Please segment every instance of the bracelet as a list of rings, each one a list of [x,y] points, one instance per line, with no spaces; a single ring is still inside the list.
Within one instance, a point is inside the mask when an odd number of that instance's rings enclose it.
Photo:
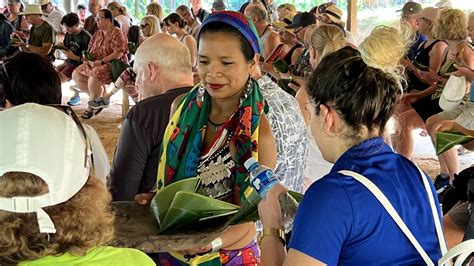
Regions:
[[[261,241],[262,241],[264,237],[268,236],[272,236],[280,239],[284,246],[286,245],[286,241],[284,232],[283,231],[283,230],[270,227],[264,227],[263,230],[259,245],[261,245]]]
[[[211,243],[212,248],[211,253],[218,252],[222,247],[223,243],[221,237],[217,237],[219,238],[214,239]]]

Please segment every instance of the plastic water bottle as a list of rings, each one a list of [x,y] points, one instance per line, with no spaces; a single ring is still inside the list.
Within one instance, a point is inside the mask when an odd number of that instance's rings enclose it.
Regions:
[[[259,196],[263,199],[268,191],[274,186],[279,183],[279,180],[272,170],[264,166],[260,165],[256,159],[251,157],[243,164],[250,174],[250,182],[253,188],[258,192]],[[279,196],[279,200],[282,214],[282,218],[284,223],[284,230],[286,234],[291,230],[298,206],[298,202],[290,195],[286,193]]]
[[[267,192],[275,185],[279,183],[279,179],[275,175],[272,170],[264,166],[260,165],[258,161],[252,157],[245,161],[244,165],[250,175],[250,182],[253,188],[257,191],[261,198],[264,198]]]

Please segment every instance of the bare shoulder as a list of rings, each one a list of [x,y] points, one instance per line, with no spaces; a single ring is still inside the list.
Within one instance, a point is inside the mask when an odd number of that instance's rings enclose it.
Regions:
[[[170,117],[173,116],[173,115],[176,111],[178,107],[181,100],[186,94],[182,94],[178,96],[177,96],[172,103],[170,110]]]

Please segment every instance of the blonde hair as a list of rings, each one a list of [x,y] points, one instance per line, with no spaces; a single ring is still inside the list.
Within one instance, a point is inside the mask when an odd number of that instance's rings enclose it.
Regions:
[[[371,32],[369,36],[364,39],[358,48],[359,52],[364,63],[370,67],[382,70],[384,72],[393,78],[397,83],[401,91],[404,80],[402,75],[403,69],[401,65],[401,61],[405,56],[411,42],[411,35],[410,35],[404,31],[392,27],[384,26],[376,26]]]
[[[435,38],[442,40],[463,40],[467,38],[467,20],[464,12],[458,9],[442,9],[435,24]]]
[[[159,19],[154,15],[146,15],[141,21],[141,23],[148,23],[149,25],[149,32],[147,32],[146,37],[149,37],[162,32]],[[145,36],[145,33],[144,34]]]
[[[333,52],[334,52],[347,45],[347,41],[345,37],[344,32],[338,27],[334,25],[324,24],[323,25],[310,29],[311,30],[308,36],[308,45],[315,48],[318,54],[317,63],[319,63],[323,57]]]
[[[39,230],[35,213],[15,213],[0,210],[0,263],[17,263],[27,260],[35,260],[49,255],[58,256],[68,252],[77,256],[84,256],[89,249],[106,244],[114,237],[114,215],[110,208],[111,196],[103,182],[96,178],[91,176],[83,187],[77,194],[67,201],[57,205],[44,208],[52,220],[57,230],[56,234],[41,234]],[[0,196],[4,197],[23,196],[35,196],[45,194],[48,190],[47,184],[37,176],[29,173],[19,172],[9,172],[0,177]]]
[[[128,16],[127,9],[125,6],[119,5],[121,4],[115,1],[114,2],[110,2],[107,6],[107,10],[108,9],[111,11],[116,10],[114,9],[118,10],[120,15]]]
[[[147,11],[147,13],[152,14],[150,15],[155,15],[159,20],[159,22],[162,22],[164,17],[163,10],[162,6],[159,3],[153,2],[146,7]]]
[[[293,17],[297,14],[297,10],[295,6],[293,4],[289,3],[285,3],[279,6],[278,6],[277,10],[285,9],[286,16],[285,17],[291,20],[293,20]]]

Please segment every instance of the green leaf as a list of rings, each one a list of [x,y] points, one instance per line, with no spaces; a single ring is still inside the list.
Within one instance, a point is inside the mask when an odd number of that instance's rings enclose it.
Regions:
[[[436,154],[439,155],[455,146],[455,145],[467,143],[468,142],[474,140],[474,136],[468,136],[458,132],[436,132]]]

